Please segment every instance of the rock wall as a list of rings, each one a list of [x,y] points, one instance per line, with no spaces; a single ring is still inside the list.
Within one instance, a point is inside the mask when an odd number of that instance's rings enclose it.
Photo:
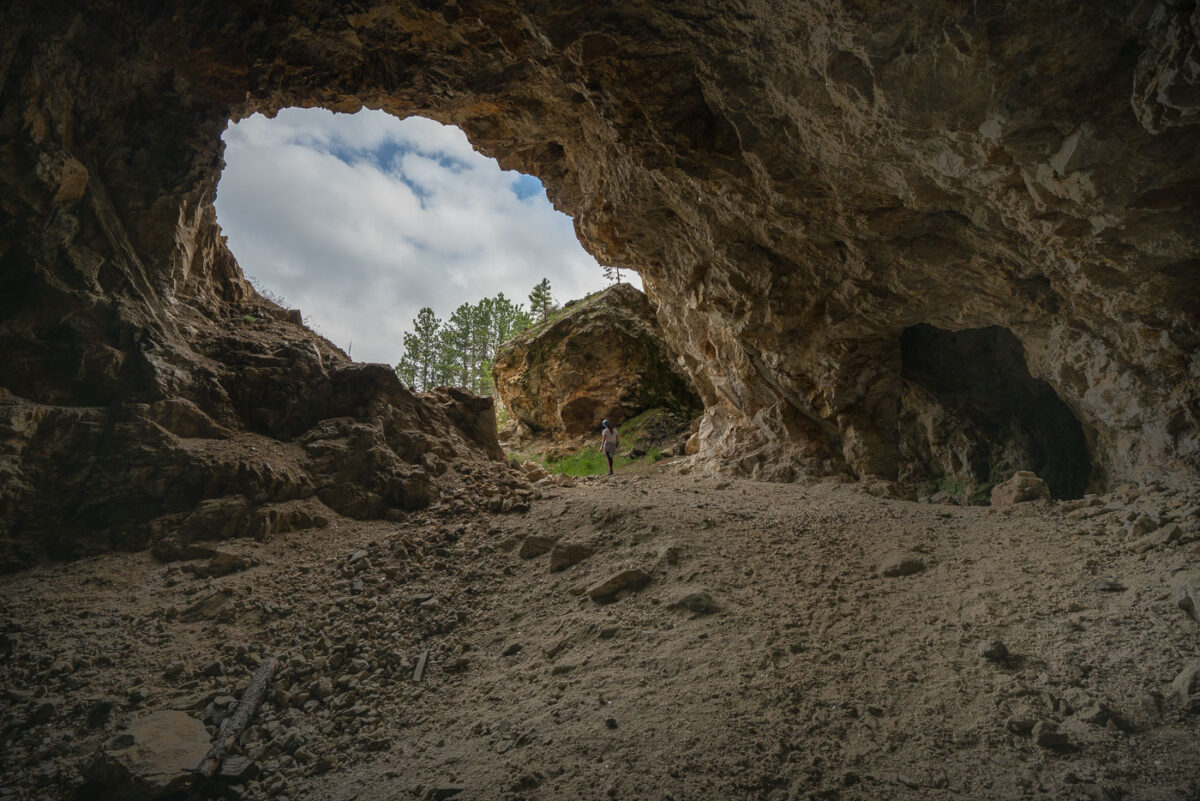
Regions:
[[[1079,419],[1091,453],[1093,485],[1152,477],[1187,483],[1200,471],[1200,150],[1196,146],[1199,9],[1192,1],[1130,0],[1089,7],[1070,2],[879,2],[599,4],[490,0],[233,4],[17,0],[6,5],[0,30],[0,384],[9,398],[3,456],[5,525],[53,505],[60,487],[106,465],[152,467],[175,442],[126,436],[122,423],[143,408],[293,444],[304,435],[310,388],[291,375],[297,360],[329,379],[311,391],[347,402],[329,411],[351,417],[400,391],[381,375],[356,367],[286,318],[270,339],[242,336],[236,320],[257,303],[220,235],[212,208],[226,120],[296,105],[351,111],[365,105],[461,125],[479,149],[544,180],[553,203],[574,216],[581,239],[602,261],[639,270],[673,349],[683,355],[706,405],[700,452],[716,467],[774,479],[833,468],[889,477],[900,473],[901,333],[920,323],[951,331],[1003,325],[1021,342],[1031,376],[1046,382]],[[241,388],[221,379],[240,370],[260,379]],[[310,440],[330,469],[354,471]],[[338,394],[344,369],[356,391]],[[365,446],[374,436],[345,429]],[[377,430],[394,433],[381,411]]]
[[[700,398],[663,344],[653,309],[645,295],[630,285],[621,283],[570,305],[550,320],[526,331],[501,347],[493,371],[497,392],[506,408],[533,434],[558,439],[597,434],[602,420],[609,417],[616,426],[653,407],[670,410],[687,421],[701,410]]]

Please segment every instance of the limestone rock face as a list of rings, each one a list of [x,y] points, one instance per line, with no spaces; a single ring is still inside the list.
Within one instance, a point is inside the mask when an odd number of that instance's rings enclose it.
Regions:
[[[776,479],[818,469],[897,477],[914,457],[911,422],[933,407],[904,417],[904,332],[924,324],[948,332],[1004,327],[1019,343],[1030,378],[1044,382],[1080,424],[1095,485],[1154,477],[1184,485],[1200,475],[1200,166],[1196,4],[1156,0],[958,3],[840,0],[824,3],[650,3],[317,1],[272,4],[74,2],[69,4],[6,3],[0,28],[0,385],[0,538],[86,530],[141,541],[149,521],[235,490],[275,501],[315,492],[348,510],[372,511],[423,494],[416,467],[435,440],[445,454],[477,445],[435,409],[301,329],[295,316],[256,299],[219,233],[212,204],[222,164],[220,135],[228,120],[290,106],[373,107],[460,125],[480,150],[542,179],[555,206],[574,215],[580,239],[603,262],[639,270],[672,350],[682,355],[706,408],[699,449],[715,468]],[[339,440],[377,450],[366,462],[337,454]],[[214,445],[266,437],[236,460]],[[350,480],[378,467],[382,474],[360,489]],[[963,450],[933,445],[933,463]],[[938,406],[954,414],[963,404],[943,397]]]
[[[650,408],[665,408],[689,414],[699,412],[701,403],[686,375],[675,365],[663,344],[653,308],[645,295],[629,284],[617,284],[596,295],[572,304],[552,319],[521,334],[502,347],[493,370],[497,392],[514,417],[538,433],[567,436],[595,433],[605,417],[618,424]]]

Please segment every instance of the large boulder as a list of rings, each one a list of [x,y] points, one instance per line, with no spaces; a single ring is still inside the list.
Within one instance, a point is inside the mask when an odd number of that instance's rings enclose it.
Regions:
[[[572,436],[594,432],[605,417],[619,423],[652,408],[664,408],[691,414],[702,408],[696,392],[663,343],[651,303],[644,294],[628,284],[618,283],[591,297],[568,305],[559,314],[502,345],[493,370],[497,391],[510,413],[535,432],[554,436]]]
[[[113,746],[101,752],[85,771],[90,797],[110,801],[147,801],[178,796],[191,786],[194,776],[190,771],[198,767],[212,744],[204,724],[181,711],[158,711],[134,721],[115,738]]]

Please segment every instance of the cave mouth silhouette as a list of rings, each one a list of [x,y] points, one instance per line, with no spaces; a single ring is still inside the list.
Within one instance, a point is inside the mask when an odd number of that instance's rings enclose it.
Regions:
[[[1078,418],[1047,382],[1031,377],[1021,342],[1009,329],[999,326],[951,331],[920,323],[907,329],[901,334],[902,382],[904,386],[901,404],[902,442],[911,457],[920,460],[929,476],[943,476],[984,488],[1009,478],[1015,470],[1032,470],[1045,481],[1055,499],[1081,498],[1089,486],[1093,467],[1084,430]]]
[[[540,178],[517,169],[508,169],[475,147],[461,127],[418,114],[404,116],[365,107],[346,114],[322,107],[288,107],[269,115],[256,113],[229,122],[222,135],[224,157],[214,208],[228,248],[260,295],[280,305],[301,309],[309,326],[360,361],[395,364],[404,353],[402,342],[422,307],[429,307],[445,323],[459,306],[504,294],[512,303],[527,304],[527,294],[543,279],[550,279],[552,292],[560,302],[605,288],[604,272],[579,241],[572,218],[554,207]]]

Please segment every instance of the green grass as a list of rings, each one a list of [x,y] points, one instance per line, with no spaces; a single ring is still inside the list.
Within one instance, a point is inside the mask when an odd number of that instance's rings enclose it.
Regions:
[[[938,483],[938,489],[947,493],[956,498],[961,498],[964,493],[964,486],[961,481],[956,478],[949,476],[943,476]]]
[[[548,458],[536,452],[526,451],[514,451],[508,455],[519,462],[532,461],[541,465],[549,472],[575,477],[606,474],[608,470],[607,462],[599,445],[587,445],[567,455]],[[648,447],[644,456],[632,457],[627,454],[641,447],[646,436],[645,428],[653,426],[660,416],[664,414],[663,409],[652,409],[626,421],[619,426],[620,438],[620,448],[614,459],[614,471],[652,465],[664,458],[659,447]],[[600,437],[597,431],[596,440]]]
[[[551,460],[546,463],[547,468],[557,473],[575,477],[606,474],[608,470],[607,461],[602,451],[595,447],[587,447],[575,453],[557,460]],[[637,461],[619,453],[614,458],[614,470],[620,469]]]

